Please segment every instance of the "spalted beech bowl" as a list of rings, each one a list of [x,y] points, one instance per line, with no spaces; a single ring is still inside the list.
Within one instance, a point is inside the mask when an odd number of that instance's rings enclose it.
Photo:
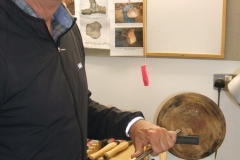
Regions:
[[[226,124],[224,116],[221,110],[217,104],[207,97],[196,93],[184,93],[176,96],[168,100],[164,105],[160,111],[158,117],[157,121],[157,125],[173,131],[179,129],[181,130],[180,134],[185,135],[198,135],[200,139],[199,140],[199,145],[195,145],[177,144],[172,148],[168,151],[177,157],[184,159],[191,160],[201,159],[206,157],[210,155],[215,152],[219,148],[223,141],[226,133]]]

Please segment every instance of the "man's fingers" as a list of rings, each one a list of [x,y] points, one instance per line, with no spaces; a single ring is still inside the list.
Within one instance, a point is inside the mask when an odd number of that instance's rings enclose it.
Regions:
[[[175,144],[176,143],[177,133],[173,131],[168,131],[169,135],[174,143]]]
[[[131,155],[131,158],[139,157],[144,151],[143,148],[145,147],[142,145],[139,145],[135,146],[135,153]]]
[[[173,147],[176,141],[176,135],[178,135],[174,132],[172,131],[168,131],[166,132],[160,132],[158,137],[156,138],[159,140],[153,139],[151,140],[150,143],[153,150],[154,151],[150,154],[153,156],[157,156],[158,154],[166,151]]]
[[[139,157],[143,152],[144,151],[136,151],[135,153],[131,155],[131,158]]]
[[[139,120],[133,124],[129,131],[130,135],[135,147],[135,152],[131,157],[133,158],[138,157],[142,154],[144,150],[144,146],[149,145],[151,145],[152,149],[153,150],[151,154],[152,156],[156,156],[159,154],[168,150],[172,147],[173,147],[176,141],[176,133],[172,131],[168,131],[164,128],[157,126],[156,125],[144,120]]]

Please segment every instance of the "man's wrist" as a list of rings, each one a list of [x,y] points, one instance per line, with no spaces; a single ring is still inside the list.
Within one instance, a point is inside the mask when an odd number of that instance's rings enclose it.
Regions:
[[[143,117],[137,117],[133,119],[128,123],[128,124],[125,132],[127,137],[130,137],[129,132],[130,129],[133,124],[139,120],[144,119]]]

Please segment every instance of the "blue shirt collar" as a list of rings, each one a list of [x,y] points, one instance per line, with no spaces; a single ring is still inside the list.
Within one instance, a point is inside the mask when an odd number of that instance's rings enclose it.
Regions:
[[[52,21],[53,27],[53,37],[55,40],[64,32],[73,25],[74,18],[68,10],[62,3],[58,8],[54,14]],[[37,18],[41,18],[40,16],[36,14],[34,10],[24,1],[26,0],[11,0],[17,5],[25,12],[30,15]]]

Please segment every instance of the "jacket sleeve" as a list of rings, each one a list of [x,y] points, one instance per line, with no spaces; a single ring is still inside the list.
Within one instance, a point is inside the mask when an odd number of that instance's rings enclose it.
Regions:
[[[115,107],[107,107],[96,102],[90,98],[89,97],[88,106],[88,138],[93,139],[99,139],[99,140],[107,138],[111,138],[120,139],[124,140],[124,139],[128,140],[130,138],[128,137],[127,137],[125,132],[128,124],[132,119],[139,116],[143,117],[143,113],[139,112],[121,111]]]

